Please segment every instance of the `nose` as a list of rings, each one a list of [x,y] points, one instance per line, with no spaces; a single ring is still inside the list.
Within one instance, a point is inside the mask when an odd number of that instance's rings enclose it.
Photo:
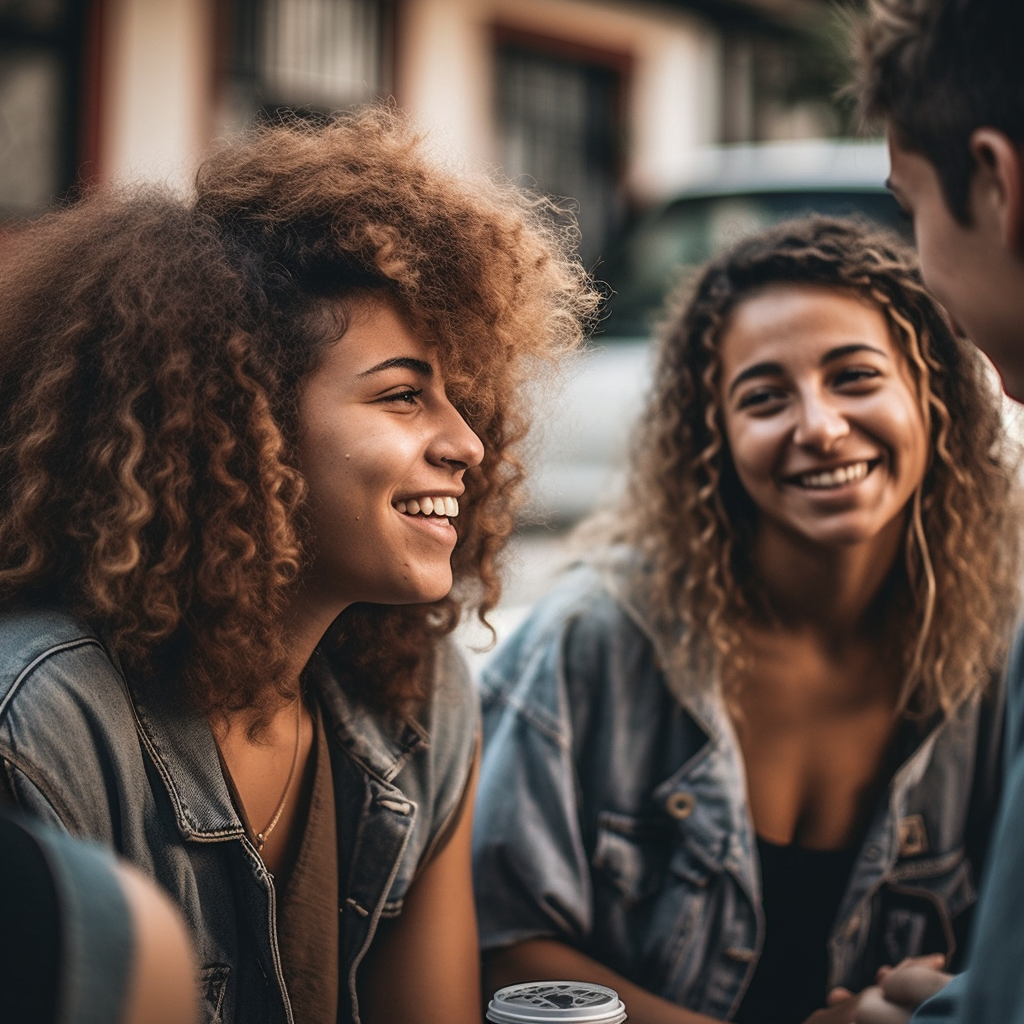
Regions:
[[[484,447],[480,439],[456,408],[447,402],[445,414],[428,453],[432,461],[449,466],[458,470],[463,470],[477,466],[482,462],[484,455]]]
[[[796,444],[822,452],[830,452],[840,440],[850,433],[850,425],[842,411],[826,396],[815,394],[803,396],[799,408],[799,417],[794,434],[794,440]]]

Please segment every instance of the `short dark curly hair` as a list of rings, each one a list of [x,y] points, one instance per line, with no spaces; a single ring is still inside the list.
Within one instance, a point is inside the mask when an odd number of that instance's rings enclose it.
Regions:
[[[431,606],[351,606],[340,618],[330,648],[344,686],[376,706],[395,709],[427,693],[436,642],[456,625],[462,607],[475,605],[482,616],[500,594],[495,559],[510,530],[523,470],[514,452],[527,431],[527,385],[539,370],[579,342],[597,301],[566,234],[554,229],[541,201],[509,186],[446,172],[428,159],[420,138],[394,109],[376,107],[315,123],[298,121],[265,125],[222,145],[198,171],[194,198],[184,200],[158,190],[97,193],[12,233],[0,251],[0,603],[59,602],[103,630],[129,671],[181,676],[193,701],[205,711],[246,710],[263,719],[288,696],[280,613],[315,544],[304,516],[305,485],[296,460],[298,385],[342,332],[354,302],[369,295],[390,302],[435,345],[452,402],[486,446],[485,461],[465,474],[466,496],[453,560],[454,591]]]
[[[923,419],[929,429],[932,453],[926,475],[911,503],[899,586],[893,588],[887,615],[903,645],[906,704],[925,714],[951,705],[986,682],[1003,655],[1018,600],[1020,494],[1004,435],[997,389],[984,361],[923,287],[913,252],[891,233],[856,220],[813,217],[784,223],[740,242],[713,261],[677,295],[661,334],[654,386],[634,442],[629,491],[608,539],[635,544],[652,567],[653,601],[668,623],[683,621],[687,628],[684,646],[692,658],[707,667],[726,666],[738,652],[736,627],[742,616],[767,605],[749,562],[757,510],[741,484],[731,461],[718,397],[721,371],[720,343],[731,313],[747,298],[775,284],[815,285],[858,296],[880,310],[916,384]]]
[[[981,126],[999,129],[1017,144],[1024,143],[1024,65],[1019,54],[1024,33],[1024,5],[1018,0],[870,0],[867,14],[856,23],[859,71],[855,87],[865,119],[887,118],[903,147],[922,153],[934,166],[951,212],[963,225],[969,223],[968,192],[975,165],[968,144],[972,132]]]

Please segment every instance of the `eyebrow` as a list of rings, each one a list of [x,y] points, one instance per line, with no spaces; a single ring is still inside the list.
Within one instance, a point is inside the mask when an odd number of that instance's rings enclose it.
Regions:
[[[426,378],[431,378],[434,373],[434,368],[429,362],[410,357],[395,357],[386,360],[358,374],[360,378],[395,368],[406,369]]]
[[[728,390],[728,396],[731,397],[736,388],[746,381],[755,378],[780,375],[785,371],[780,363],[766,361],[749,366],[740,372],[731,383]],[[863,351],[869,351],[888,359],[888,354],[883,350],[869,344],[855,342],[829,349],[821,358],[820,365],[824,366],[840,358]]]

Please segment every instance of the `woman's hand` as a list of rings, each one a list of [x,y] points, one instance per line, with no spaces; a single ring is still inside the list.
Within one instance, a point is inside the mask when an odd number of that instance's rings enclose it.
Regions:
[[[951,976],[940,969],[946,963],[943,954],[932,954],[924,956],[906,959],[894,968],[886,966],[879,969],[875,985],[866,988],[856,995],[846,988],[834,988],[827,997],[827,1007],[812,1014],[804,1024],[907,1024],[916,1007],[936,993],[949,981]]]
[[[877,984],[871,991],[877,991],[877,999],[873,998],[870,1006],[862,1007],[855,1018],[856,1024],[905,1024],[917,1007],[944,987],[952,976],[938,968],[944,965],[944,957],[938,956],[914,958],[902,961],[896,968],[884,968],[880,970]]]

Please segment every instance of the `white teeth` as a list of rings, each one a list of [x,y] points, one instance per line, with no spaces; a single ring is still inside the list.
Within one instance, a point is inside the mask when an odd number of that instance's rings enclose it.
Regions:
[[[828,488],[841,486],[849,482],[864,478],[870,469],[867,460],[846,466],[838,467],[834,470],[805,474],[799,478],[802,486],[813,488]]]
[[[398,500],[394,504],[395,509],[400,513],[412,515],[419,514],[453,518],[457,517],[459,513],[459,504],[456,498],[448,496],[428,496],[417,499]]]

